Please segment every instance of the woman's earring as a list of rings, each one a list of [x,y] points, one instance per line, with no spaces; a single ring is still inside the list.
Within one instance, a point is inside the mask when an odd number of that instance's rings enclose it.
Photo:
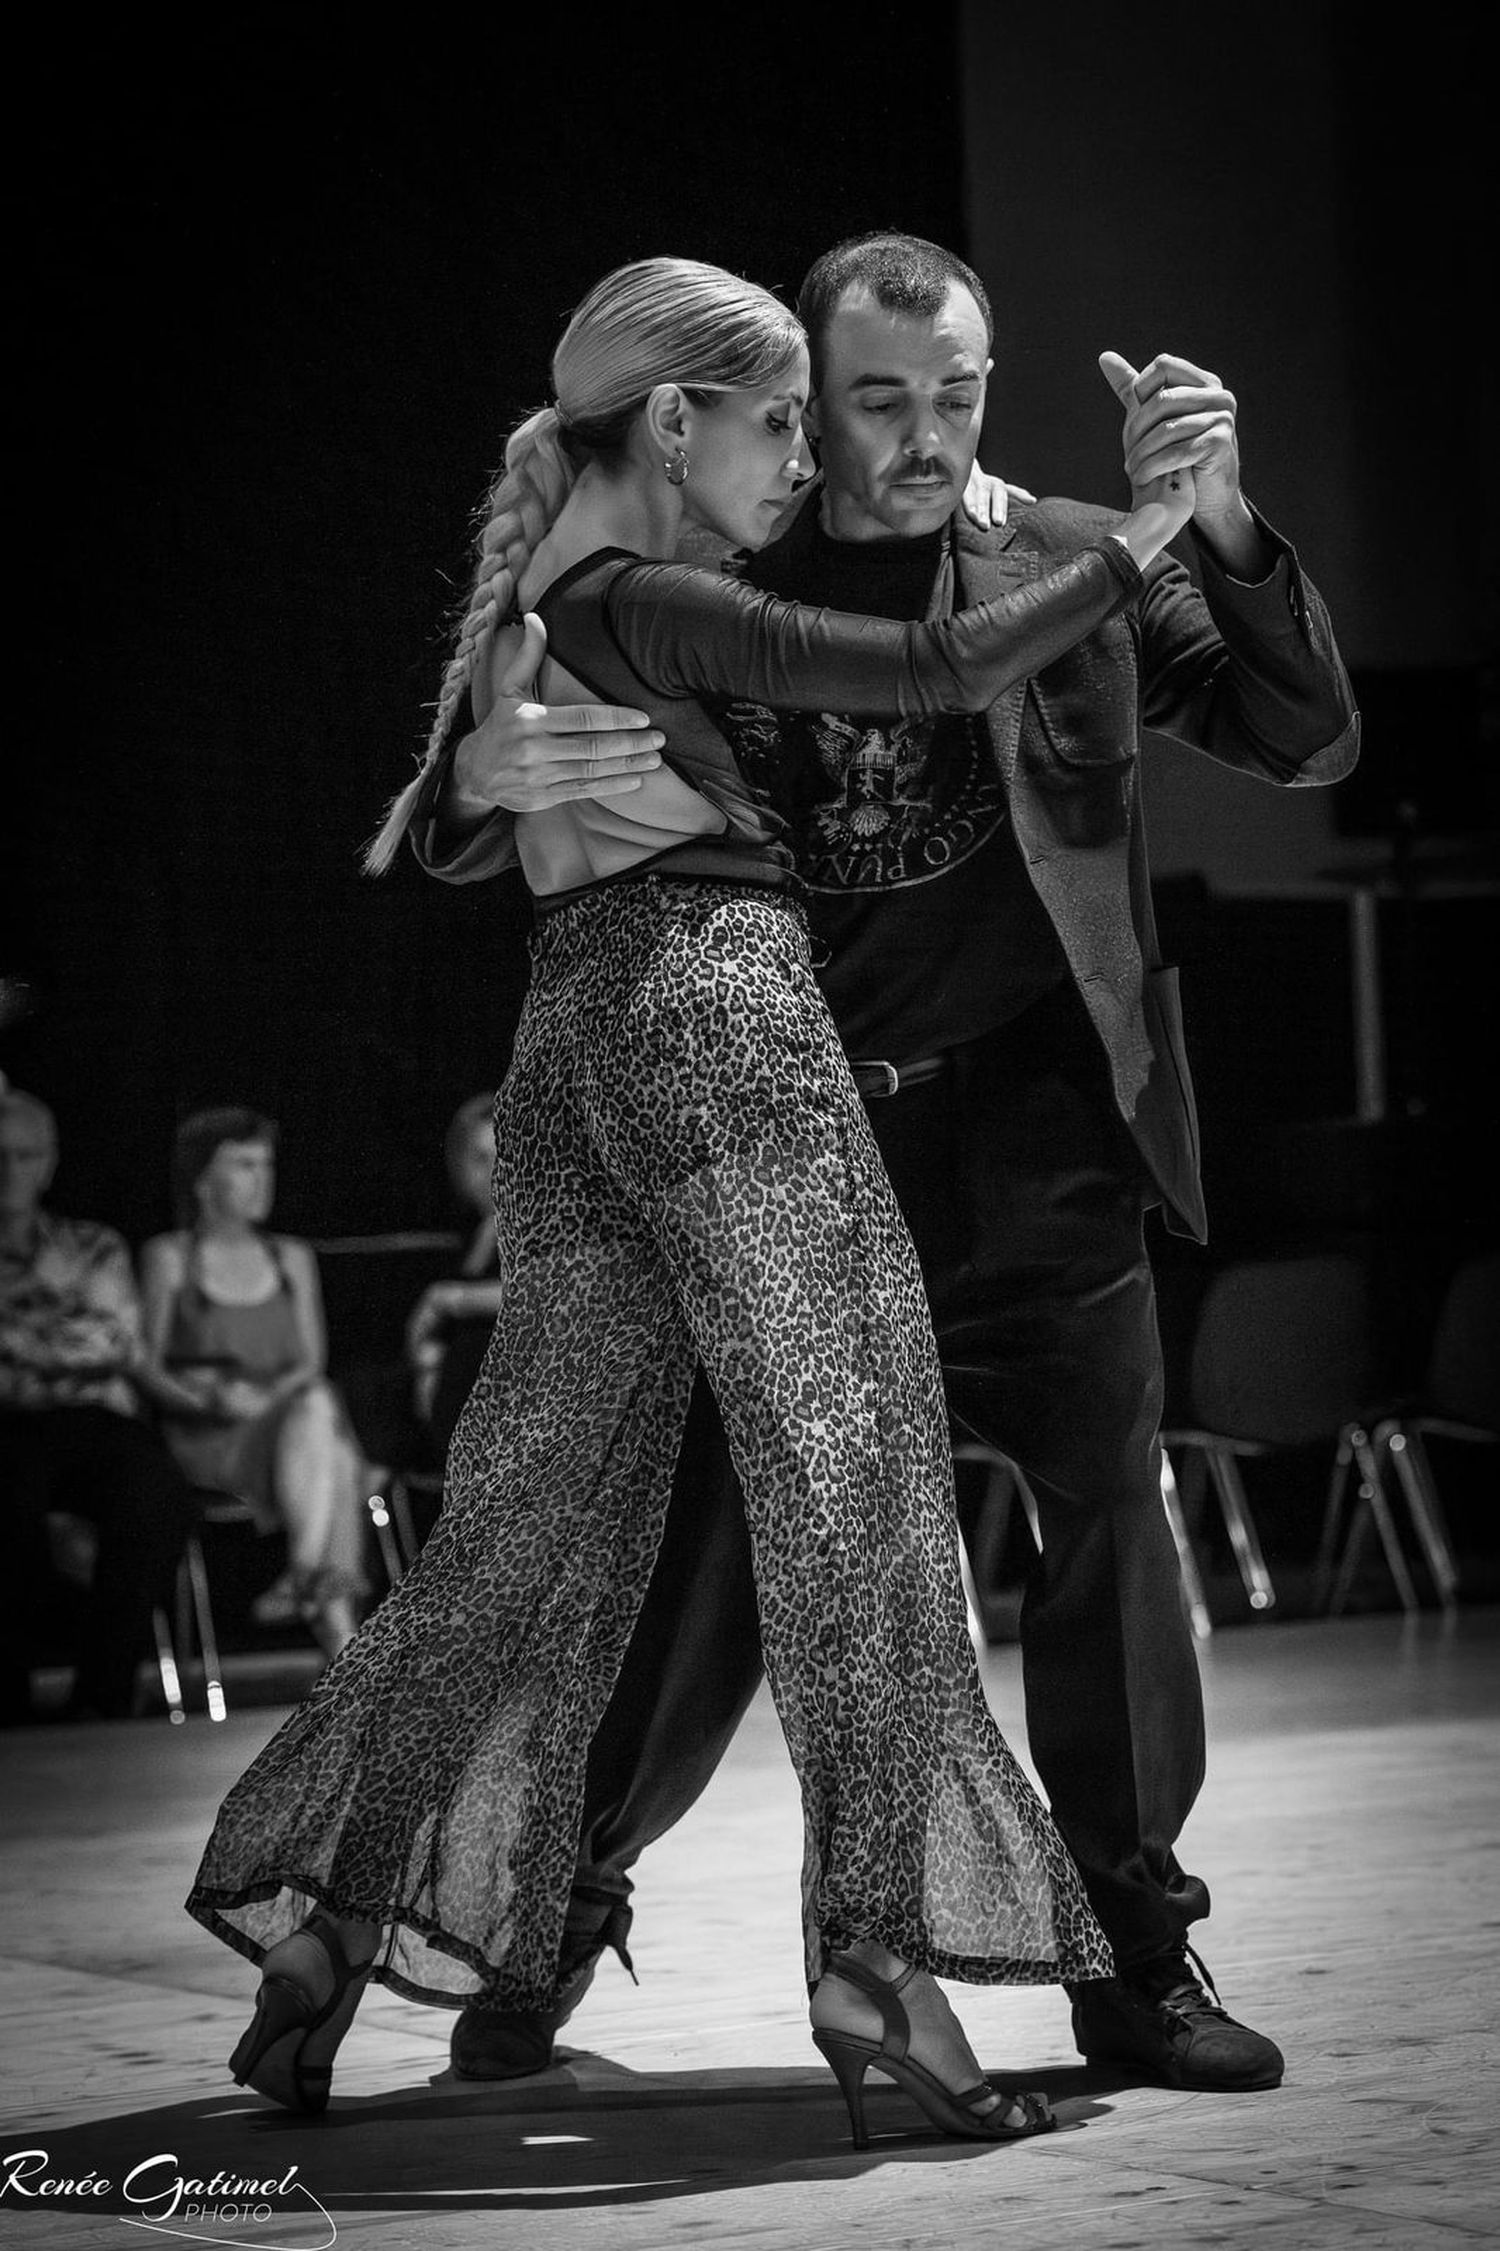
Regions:
[[[664,462],[664,470],[668,483],[675,488],[680,488],[687,482],[689,471],[689,459],[684,449],[680,446],[675,449],[674,456]]]

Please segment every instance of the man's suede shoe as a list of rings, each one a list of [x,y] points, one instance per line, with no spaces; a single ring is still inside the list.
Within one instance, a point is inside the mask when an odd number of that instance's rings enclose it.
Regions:
[[[535,2074],[550,2068],[558,2021],[555,2012],[530,2012],[515,2010],[493,2010],[471,2003],[457,2018],[451,2040],[451,2062],[458,2075],[475,2079],[498,2080]]]
[[[618,1888],[575,1878],[565,1920],[559,1967],[559,1982],[553,2002],[546,2010],[526,2011],[488,2006],[481,2000],[469,2004],[457,2018],[450,2044],[451,2063],[458,2075],[479,2079],[507,2079],[539,2073],[551,2067],[555,2034],[568,2021],[590,1988],[603,1951],[611,1948],[633,1979],[634,1971],[626,1941],[633,1916],[627,1899]]]
[[[1232,2019],[1195,1971],[1204,1968],[1189,1948],[1176,1948],[1156,1956],[1115,1978],[1071,1987],[1073,2029],[1078,2050],[1089,2062],[1145,2072],[1154,2080],[1174,2087],[1211,2091],[1246,2091],[1274,2087],[1282,2081],[1285,2060],[1273,2041]]]
[[[552,2007],[545,2011],[497,2009],[473,2002],[458,2015],[449,2048],[453,2067],[460,2076],[492,2080],[531,2075],[551,2067],[555,2035],[579,2005],[592,1982],[598,1960],[597,1953],[573,1968]]]

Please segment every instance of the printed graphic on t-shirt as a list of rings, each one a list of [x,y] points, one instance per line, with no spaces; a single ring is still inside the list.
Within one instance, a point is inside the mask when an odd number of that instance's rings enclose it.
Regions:
[[[1004,797],[984,726],[958,717],[873,722],[834,713],[775,713],[762,706],[734,701],[718,715],[748,780],[788,820],[797,867],[812,890],[842,894],[906,886],[948,874],[991,838],[1007,817]]]

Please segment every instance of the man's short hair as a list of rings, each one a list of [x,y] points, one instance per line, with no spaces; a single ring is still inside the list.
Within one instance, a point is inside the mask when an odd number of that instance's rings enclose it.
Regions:
[[[905,233],[878,231],[839,242],[813,264],[801,285],[796,310],[808,334],[814,391],[820,386],[822,344],[832,315],[850,289],[865,288],[890,312],[933,319],[942,309],[954,284],[966,289],[975,300],[985,324],[987,345],[993,345],[993,317],[986,292],[977,274],[963,261],[938,245]]]

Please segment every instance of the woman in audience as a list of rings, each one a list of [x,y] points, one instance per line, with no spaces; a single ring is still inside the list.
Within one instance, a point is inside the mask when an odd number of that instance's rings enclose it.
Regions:
[[[494,1090],[472,1095],[454,1114],[444,1138],[445,1168],[456,1197],[476,1218],[456,1274],[430,1283],[414,1304],[406,1329],[406,1351],[413,1378],[413,1404],[433,1469],[441,1471],[452,1430],[478,1374],[503,1297],[491,1187],[495,1157]]]
[[[326,1378],[326,1339],[316,1258],[307,1242],[266,1231],[274,1196],[277,1127],[248,1108],[221,1108],[193,1114],[178,1127],[173,1154],[173,1189],[179,1227],[148,1242],[141,1253],[148,1375],[171,1450],[192,1483],[233,1493],[249,1502],[261,1531],[286,1533],[288,1570],[255,1607],[261,1624],[302,1617],[326,1655],[335,1655],[355,1633],[362,1594],[362,1459],[339,1395]]]

